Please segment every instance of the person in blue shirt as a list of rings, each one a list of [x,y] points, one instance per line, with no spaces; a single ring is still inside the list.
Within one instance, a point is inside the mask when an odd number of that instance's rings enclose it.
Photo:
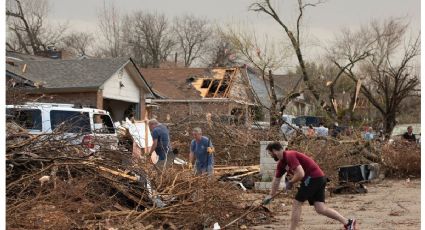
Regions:
[[[328,136],[328,132],[329,132],[328,128],[324,127],[323,123],[320,123],[318,128],[316,130],[317,136],[320,137],[324,137]]]
[[[171,148],[170,142],[169,131],[166,126],[160,123],[155,119],[151,119],[148,123],[151,133],[153,141],[153,144],[148,154],[150,155],[155,151],[158,156],[158,161],[155,166],[157,166],[161,169],[172,164],[174,160],[174,157]]]
[[[373,128],[371,127],[370,126],[367,130],[367,131],[364,135],[364,139],[367,141],[372,141],[374,138]]]
[[[214,148],[210,139],[204,136],[202,136],[202,132],[201,128],[194,128],[192,133],[194,138],[191,142],[190,146],[189,167],[192,168],[192,164],[195,162],[194,167],[195,165],[195,175],[207,174],[210,176],[212,176],[214,172],[214,155],[213,157]]]

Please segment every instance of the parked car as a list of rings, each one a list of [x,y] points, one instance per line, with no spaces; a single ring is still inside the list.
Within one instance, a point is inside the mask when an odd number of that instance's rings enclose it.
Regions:
[[[111,149],[116,149],[118,145],[118,140],[115,128],[112,119],[107,111],[93,108],[78,108],[71,104],[37,103],[28,103],[23,105],[6,105],[6,117],[8,122],[13,122],[27,130],[29,134],[51,134],[58,130],[58,136],[54,138],[62,138],[68,140],[73,144],[79,144],[88,149],[90,154],[102,148]]]
[[[325,123],[324,117],[314,116],[297,116],[293,121],[294,124],[301,128],[303,127],[307,127],[310,125],[312,125],[314,127],[319,127],[320,122],[321,123]]]

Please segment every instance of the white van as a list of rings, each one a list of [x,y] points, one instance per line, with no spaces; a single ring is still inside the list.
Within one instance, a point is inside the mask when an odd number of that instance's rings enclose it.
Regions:
[[[112,119],[107,111],[91,108],[78,108],[71,104],[39,103],[27,103],[23,105],[6,105],[6,117],[8,122],[12,121],[28,131],[29,134],[50,134],[57,131],[58,137],[70,140],[72,144],[80,144],[92,152],[94,152],[103,148],[110,149],[116,149],[118,146],[118,140],[115,128]]]

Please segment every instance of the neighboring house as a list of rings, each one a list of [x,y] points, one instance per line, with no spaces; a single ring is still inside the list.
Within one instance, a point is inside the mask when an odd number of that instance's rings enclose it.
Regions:
[[[266,108],[270,108],[271,102],[269,95],[269,80],[267,79],[263,80],[261,75],[248,66],[245,70],[250,82],[253,91],[256,98],[259,103],[263,108],[261,113],[264,115],[262,120],[267,121],[270,119],[269,112]],[[300,76],[281,75],[274,75],[275,91],[277,98],[279,99],[285,96],[293,90],[295,89],[296,91],[300,88],[302,84],[302,80]],[[310,113],[312,109],[310,108],[312,107],[305,99],[303,93],[301,95],[290,102],[284,112],[285,114],[296,115],[306,115]]]
[[[306,88],[302,76],[298,75],[291,75],[287,74],[285,75],[274,75],[274,80],[275,84],[282,89],[285,94],[290,93],[293,89],[295,93],[296,92],[303,91],[300,96],[291,101],[287,108],[285,113],[293,115],[311,115],[314,111],[311,101],[308,96],[310,91],[304,89]]]
[[[247,78],[244,69],[237,67],[231,68],[153,68],[141,69],[141,72],[155,92],[160,98],[151,100],[151,102],[159,106],[152,109],[152,115],[158,118],[160,121],[167,122],[171,121],[176,122],[190,115],[197,114],[202,115],[210,113],[219,116],[223,119],[240,124],[248,124],[250,120],[252,110],[257,105],[253,95]]]
[[[30,59],[26,57],[32,55],[26,55],[18,57],[7,57],[6,74],[7,78],[16,78],[23,79],[34,86],[24,90],[27,97],[38,102],[69,103],[89,107],[108,110],[111,114],[114,121],[121,121],[126,117],[133,113],[137,119],[143,118],[146,113],[146,107],[145,99],[156,97],[151,89],[141,74],[131,58],[116,58],[72,60]]]

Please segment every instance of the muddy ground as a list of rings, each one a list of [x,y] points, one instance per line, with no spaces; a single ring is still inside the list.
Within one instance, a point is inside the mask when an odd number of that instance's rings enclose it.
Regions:
[[[354,217],[358,220],[357,229],[401,229],[405,230],[412,229],[420,229],[420,179],[402,180],[386,179],[379,182],[367,185],[368,193],[351,195],[350,194],[327,196],[327,205],[337,210],[346,217]],[[288,229],[291,210],[290,200],[281,196],[268,206],[275,215],[275,219],[272,224],[259,226],[250,226],[249,229],[256,229],[260,230],[273,229]],[[327,230],[342,229],[342,225],[338,222],[316,214],[313,208],[306,203],[303,207],[301,225],[298,229],[313,230]]]

